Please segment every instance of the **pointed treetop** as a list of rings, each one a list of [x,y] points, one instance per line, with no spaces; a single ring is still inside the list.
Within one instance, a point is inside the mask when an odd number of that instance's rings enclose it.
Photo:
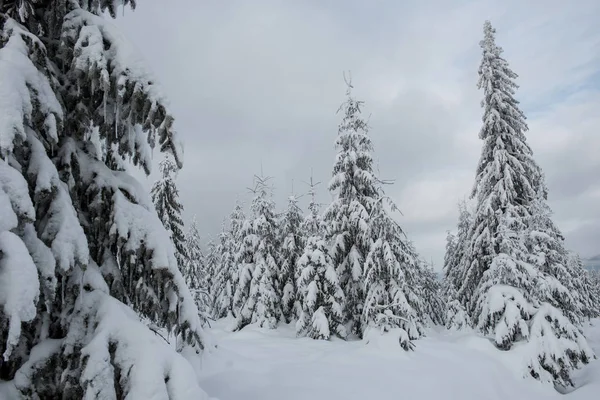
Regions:
[[[480,42],[480,46],[483,48],[490,48],[495,47],[499,49],[501,53],[502,52],[502,48],[495,45],[495,37],[496,31],[489,20],[484,21],[484,39]]]
[[[351,71],[348,71],[348,75],[347,76],[345,71],[343,74],[344,80],[346,84],[347,88],[347,91],[346,93],[349,97],[351,94],[351,90],[353,89],[352,80],[352,76]]]
[[[164,158],[160,161],[159,166],[159,170],[163,178],[165,178],[169,177],[172,173],[176,172],[178,168],[176,164],[172,158],[169,154],[166,154]]]
[[[306,194],[310,196],[311,196],[311,204],[316,204],[316,186],[320,184],[322,182],[314,182],[313,177],[313,172],[311,167],[311,172],[310,181],[308,182],[303,182],[309,186],[309,190]]]
[[[254,187],[252,188],[248,188],[249,191],[254,194],[258,193],[258,192],[266,190],[268,188],[272,190],[275,188],[271,187],[267,184],[273,177],[263,175],[262,171],[260,176],[256,175],[254,175]],[[261,168],[262,169],[262,165]]]

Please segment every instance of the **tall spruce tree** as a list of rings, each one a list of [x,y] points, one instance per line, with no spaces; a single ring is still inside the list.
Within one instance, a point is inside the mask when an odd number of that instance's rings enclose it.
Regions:
[[[251,323],[255,323],[262,327],[275,328],[281,317],[281,297],[277,290],[279,283],[277,275],[278,270],[276,245],[277,241],[277,219],[275,213],[275,205],[272,199],[272,191],[268,184],[270,177],[255,177],[254,197],[251,204],[253,219],[247,222],[242,229],[244,238],[243,260],[245,264],[240,271],[239,288],[241,295],[237,296],[236,302],[240,307],[235,329],[239,330]]]
[[[184,224],[181,215],[183,207],[179,200],[179,193],[175,181],[175,175],[178,169],[177,165],[171,157],[167,156],[159,163],[160,177],[153,185],[151,189],[151,197],[157,212],[158,216],[168,233],[175,248],[178,265],[180,269],[184,268],[188,261],[186,238],[184,232]]]
[[[479,70],[479,88],[484,90],[482,105],[484,109],[483,126],[479,135],[484,143],[471,198],[477,201],[467,239],[467,248],[461,264],[464,269],[462,282],[458,294],[477,329],[492,336],[497,347],[506,350],[511,348],[515,342],[525,341],[531,355],[528,359],[528,371],[535,378],[565,386],[572,384],[571,371],[594,356],[577,327],[582,311],[576,293],[570,293],[568,280],[573,278],[560,235],[551,222],[546,202],[547,192],[542,171],[533,159],[532,151],[526,142],[524,133],[527,129],[525,118],[514,97],[517,86],[514,80],[517,76],[502,57],[502,50],[495,42],[495,31],[489,22],[484,23],[483,57]]]
[[[107,10],[114,18],[117,8],[134,2],[126,0],[56,1],[4,0],[0,7],[0,216],[0,380],[11,380],[23,398],[190,398],[205,398],[190,364],[151,332],[137,317],[136,313],[175,333],[199,352],[206,344],[196,306],[178,268],[174,250],[147,193],[125,169],[127,160],[150,174],[151,149],[158,141],[161,151],[172,154],[178,167],[182,167],[181,146],[173,129],[173,119],[151,76],[144,70],[131,45],[102,17]]]
[[[338,129],[336,144],[338,150],[329,187],[334,196],[334,199],[323,215],[326,228],[326,238],[332,247],[331,254],[346,300],[345,320],[348,324],[349,332],[362,336],[362,316],[365,299],[363,266],[372,243],[370,215],[378,196],[375,178],[373,174],[372,145],[366,121],[361,117],[361,109],[363,102],[355,99],[351,94],[352,84],[347,81],[347,98],[338,111],[342,113],[343,117]]]
[[[306,243],[297,264],[298,275],[297,282],[297,299],[300,311],[296,327],[297,334],[301,336],[305,335],[314,339],[321,339],[328,340],[332,334],[345,338],[346,334],[344,323],[344,310],[345,300],[343,292],[340,286],[338,277],[324,239],[323,223],[319,213],[319,206],[315,198],[315,188],[318,183],[314,183],[311,177],[309,194],[311,198],[308,214],[303,221],[302,230],[306,237]]]
[[[279,276],[283,318],[284,316],[286,323],[298,318],[299,314],[297,299],[297,263],[304,249],[305,238],[301,229],[302,219],[302,212],[298,204],[298,197],[292,194],[288,199],[288,206],[283,215],[281,226],[281,248],[279,254],[280,271]]]

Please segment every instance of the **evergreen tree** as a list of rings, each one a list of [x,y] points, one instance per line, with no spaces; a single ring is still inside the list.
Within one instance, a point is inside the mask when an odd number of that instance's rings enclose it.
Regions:
[[[458,290],[461,286],[464,278],[463,274],[465,271],[464,265],[460,263],[467,261],[466,252],[468,249],[467,237],[470,227],[470,220],[471,216],[467,208],[466,202],[463,201],[459,203],[459,218],[457,235],[448,234],[443,270],[444,274],[444,281],[442,297],[446,302],[445,324],[448,329],[453,330],[461,330],[469,327],[471,323],[464,304],[458,296]]]
[[[600,269],[596,269],[594,270],[588,271],[590,284],[592,289],[591,289],[595,307],[596,313],[600,312]]]
[[[361,117],[361,108],[364,103],[353,98],[351,94],[352,84],[348,81],[347,99],[339,109],[343,114],[343,119],[339,126],[336,144],[338,151],[332,173],[333,177],[329,184],[329,189],[334,195],[334,199],[323,215],[326,226],[326,238],[332,247],[331,254],[346,300],[346,314],[345,319],[348,323],[350,332],[361,335],[363,330],[361,325],[365,296],[363,274],[363,266],[372,244],[370,216],[378,195],[376,185],[376,180],[373,174],[372,146],[367,124]]]
[[[210,299],[207,278],[207,272],[204,265],[204,256],[201,247],[201,242],[197,224],[196,216],[194,216],[191,223],[188,231],[186,235],[186,244],[187,260],[183,269],[182,273],[191,292],[192,292],[204,324],[208,318],[207,312],[210,308]]]
[[[215,280],[219,272],[221,265],[221,255],[218,246],[211,237],[209,239],[207,244],[205,261],[206,277],[205,282],[209,295],[211,299],[211,304],[214,304],[215,297],[215,293],[213,291]]]
[[[365,267],[365,291],[366,295],[362,318],[364,331],[372,326],[385,332],[393,328],[401,328],[400,342],[405,351],[412,348],[411,340],[416,339],[424,334],[424,329],[427,324],[428,307],[425,298],[425,291],[430,290],[435,290],[434,283],[429,280],[424,267],[412,245],[408,242],[402,229],[386,210],[385,203],[389,205],[392,211],[397,210],[395,205],[380,189],[379,200],[373,204],[372,214],[370,220],[372,233],[374,241],[366,258]]]
[[[542,186],[543,190],[530,205],[530,216],[528,220],[528,232],[525,241],[529,254],[528,262],[544,275],[544,283],[536,287],[540,300],[548,302],[553,306],[560,309],[563,314],[568,317],[570,321],[578,325],[582,322],[585,317],[589,317],[592,306],[592,301],[589,282],[586,275],[579,257],[573,255],[565,248],[564,237],[551,219],[551,211],[546,202],[546,189]]]
[[[181,340],[199,351],[206,345],[196,306],[178,268],[174,250],[147,193],[125,169],[126,159],[150,174],[151,148],[158,142],[162,151],[173,156],[178,167],[182,167],[181,146],[172,127],[173,119],[151,77],[143,69],[132,48],[103,16],[106,10],[114,17],[117,8],[134,2],[123,0],[70,1],[66,0],[44,1],[10,0],[1,2],[0,29],[0,229],[0,380],[11,380],[24,398],[163,398],[204,397],[190,364],[149,330],[135,313],[166,329],[175,331]],[[167,383],[171,377],[186,385]]]
[[[220,257],[220,263],[213,285],[212,291],[214,299],[212,315],[216,318],[224,318],[230,314],[233,315],[232,310],[232,302],[234,294],[234,288],[233,277],[237,270],[235,263],[235,255],[232,250],[233,246],[231,232],[226,230],[225,222],[223,222],[222,232],[219,236],[219,243],[216,250]]]
[[[236,254],[236,262],[238,269],[237,285],[235,287],[233,305],[233,310],[237,320],[241,319],[241,313],[249,299],[254,270],[254,255],[257,244],[257,237],[254,232],[252,221],[248,219],[241,219],[239,248]]]
[[[174,176],[177,172],[178,168],[174,161],[167,155],[159,164],[159,168],[161,176],[154,184],[151,189],[151,196],[160,220],[167,231],[175,248],[178,265],[180,269],[185,268],[188,258],[186,244],[186,240],[183,228],[184,224],[181,215],[183,207],[178,198],[179,194],[176,185]]]
[[[572,277],[566,262],[559,233],[552,225],[545,202],[547,195],[542,172],[534,160],[524,134],[527,129],[525,118],[514,97],[517,86],[514,80],[517,76],[502,57],[502,50],[495,42],[495,31],[487,21],[484,26],[483,57],[479,70],[479,88],[484,90],[484,116],[480,137],[484,142],[471,197],[477,201],[468,234],[466,253],[460,263],[464,269],[459,275],[463,277],[458,295],[469,314],[472,324],[483,333],[493,336],[496,347],[509,350],[515,342],[526,341],[532,355],[528,362],[529,372],[533,377],[561,385],[572,385],[571,372],[594,355],[576,326],[582,313],[576,295],[569,292],[567,280]]]
[[[446,320],[446,307],[444,301],[442,287],[443,286],[434,270],[433,264],[429,264],[421,261],[418,275],[420,283],[418,287],[420,295],[424,302],[423,317],[428,325],[444,325]],[[413,251],[416,255],[416,251],[413,247]]]
[[[226,259],[230,262],[229,267],[231,271],[230,275],[232,284],[232,295],[229,308],[233,316],[237,317],[240,308],[236,304],[236,296],[239,292],[239,281],[241,273],[241,266],[244,265],[244,257],[243,246],[244,238],[242,234],[242,229],[246,220],[242,205],[238,200],[234,209],[230,215],[229,246],[228,250],[230,254],[230,259]]]
[[[297,276],[296,265],[303,251],[305,239],[301,233],[302,215],[296,196],[293,195],[288,198],[288,207],[283,216],[281,227],[282,246],[279,255],[280,271],[279,278],[281,287],[280,288],[283,316],[288,323],[299,316],[297,305]]]
[[[269,178],[256,177],[256,184],[253,192],[255,196],[251,205],[253,220],[246,223],[242,229],[244,237],[243,257],[245,264],[242,268],[239,280],[242,293],[235,301],[241,306],[237,318],[236,331],[251,323],[256,323],[262,327],[275,328],[281,316],[281,299],[277,291],[279,284],[277,274],[279,268],[276,261],[277,225],[276,216],[274,211],[275,207],[270,189],[267,185]],[[243,303],[239,299],[244,299]]]
[[[345,339],[346,335],[343,317],[344,304],[345,300],[337,275],[323,237],[323,226],[319,211],[319,206],[315,200],[315,185],[311,179],[310,190],[311,200],[309,207],[309,213],[303,221],[302,230],[307,237],[305,247],[297,263],[298,277],[297,281],[298,291],[297,299],[299,303],[300,312],[296,327],[298,336],[306,335],[314,339],[321,339],[328,340],[332,333]]]
[[[584,268],[583,263],[579,255],[575,253],[568,253],[568,265],[567,270],[570,271],[573,278],[567,282],[569,290],[577,294],[579,299],[584,318],[587,319],[596,318],[600,316],[600,294],[596,290],[596,286],[593,280],[592,273]]]

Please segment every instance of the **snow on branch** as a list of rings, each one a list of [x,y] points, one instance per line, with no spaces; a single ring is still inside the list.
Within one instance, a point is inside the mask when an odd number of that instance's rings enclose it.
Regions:
[[[70,62],[72,71],[70,75],[74,86],[71,91],[71,101],[80,102],[83,108],[87,108],[90,116],[99,127],[102,135],[109,144],[116,144],[120,153],[133,157],[133,163],[140,163],[148,174],[150,170],[151,160],[139,137],[141,132],[135,127],[139,124],[147,135],[146,142],[153,148],[157,137],[161,151],[168,151],[172,153],[178,166],[182,167],[183,148],[173,127],[173,118],[168,108],[167,100],[144,65],[143,61],[134,48],[118,31],[114,26],[102,18],[82,9],[75,9],[66,15],[63,26],[62,41],[66,59]],[[90,88],[89,97],[80,97],[80,91]],[[99,101],[104,111],[96,113],[95,106]]]
[[[151,202],[140,184],[125,172],[111,170],[102,162],[92,157],[73,142],[67,142],[61,150],[60,157],[66,167],[72,168],[72,160],[77,160],[79,177],[77,184],[83,189],[82,206],[87,208],[91,220],[104,221],[92,231],[85,232],[94,238],[90,242],[92,255],[100,265],[104,261],[106,249],[116,249],[114,256],[118,261],[120,277],[119,281],[128,288],[135,309],[143,315],[158,321],[169,329],[176,326],[186,342],[199,348],[204,348],[208,339],[202,330],[197,308],[178,267],[173,248],[168,233],[162,225]]]
[[[26,138],[26,132],[25,127],[33,125],[33,121],[39,119],[45,122],[45,139],[50,143],[57,143],[57,126],[62,119],[63,115],[62,109],[51,87],[48,79],[32,61],[32,58],[43,65],[45,61],[46,49],[39,39],[14,20],[0,16],[0,80],[0,107],[2,114],[0,121],[0,155],[4,158],[13,151],[15,143],[22,143]]]

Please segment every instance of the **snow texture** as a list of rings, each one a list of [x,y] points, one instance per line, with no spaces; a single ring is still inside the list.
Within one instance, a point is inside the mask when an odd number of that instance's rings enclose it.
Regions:
[[[359,341],[297,339],[292,326],[282,325],[278,330],[272,330],[249,327],[240,332],[230,333],[222,330],[230,321],[223,320],[216,323],[213,330],[221,339],[219,349],[207,357],[201,375],[201,384],[208,394],[223,400],[274,400],[337,399],[356,400],[373,399],[384,400],[391,399],[506,400],[596,400],[600,384],[600,362],[594,361],[577,373],[575,379],[576,388],[565,395],[557,392],[551,385],[542,384],[531,377],[525,367],[529,349],[524,347],[521,351],[500,352],[486,338],[474,333],[433,330],[427,332],[427,336],[417,341],[415,352],[404,352],[399,345],[400,332],[391,331],[382,336],[377,329],[366,332],[365,340]],[[590,342],[600,351],[600,320],[596,319],[585,331]]]

